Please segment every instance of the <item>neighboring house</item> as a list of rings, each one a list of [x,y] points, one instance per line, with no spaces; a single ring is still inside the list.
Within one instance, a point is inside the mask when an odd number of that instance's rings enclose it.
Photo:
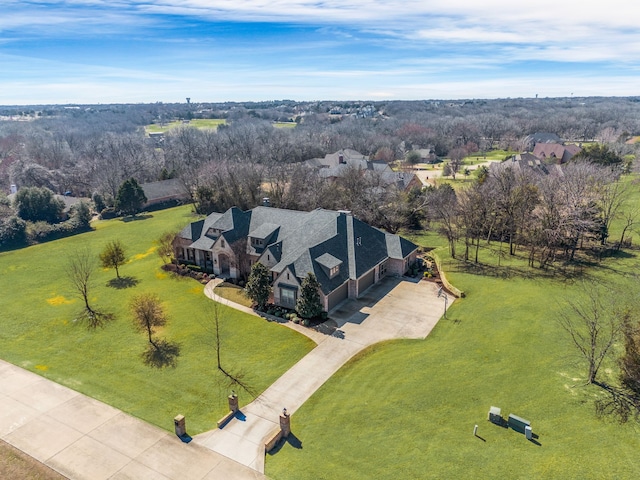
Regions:
[[[562,168],[559,164],[550,164],[544,161],[530,153],[515,154],[510,158],[501,162],[492,162],[490,165],[490,171],[498,171],[507,168],[511,168],[518,172],[531,171],[545,175],[554,174],[563,175]]]
[[[86,197],[77,197],[69,195],[65,195],[53,194],[54,198],[63,202],[64,206],[63,213],[68,214],[73,206],[78,204],[81,202],[91,203],[91,199]],[[13,204],[18,190],[16,186],[15,193],[13,190],[14,184],[11,184],[11,191],[13,192],[7,195],[7,199]]]
[[[537,143],[532,151],[533,155],[542,160],[555,163],[567,163],[573,156],[581,151],[581,148],[576,145],[571,144],[569,145],[565,145],[553,143]]]
[[[434,147],[430,147],[428,148],[415,148],[414,150],[419,154],[421,159],[419,163],[434,163],[437,161],[437,157],[435,153]]]
[[[408,191],[415,187],[422,188],[423,184],[417,176],[410,172],[397,172],[392,170],[386,162],[378,161],[371,161],[368,157],[363,155],[356,151],[349,149],[344,149],[332,154],[328,154],[323,158],[317,158],[309,160],[305,162],[307,166],[317,169],[320,176],[331,180],[335,180],[345,175],[347,171],[355,169],[362,171],[363,175],[378,175],[382,186],[386,187],[394,185],[404,191]]]
[[[246,211],[233,207],[223,214],[215,213],[184,228],[178,235],[174,243],[176,258],[197,264],[216,275],[233,278],[240,277],[239,265],[245,260],[239,257],[248,256],[248,264],[259,262],[271,270],[274,304],[294,309],[302,281],[311,271],[320,283],[323,308],[329,312],[345,299],[358,297],[368,288],[387,275],[403,275],[416,259],[417,245],[397,235],[386,233],[359,220],[347,212],[318,209],[308,212],[262,207]]]
[[[556,144],[562,144],[562,139],[557,135],[553,133],[543,132],[538,132],[528,135],[523,142],[523,148],[527,151],[532,151],[534,147],[538,144],[543,144],[547,143]]]
[[[147,201],[143,207],[145,209],[155,206],[166,204],[173,202],[178,203],[191,200],[188,191],[183,183],[178,179],[169,179],[161,181],[142,184],[141,185],[147,199]]]
[[[149,132],[148,135],[148,141],[147,143],[152,147],[160,148],[163,144],[165,139],[165,133],[163,132]]]
[[[350,149],[343,149],[331,154],[327,154],[324,158],[315,158],[307,161],[306,165],[316,168],[335,168],[341,165],[345,165],[354,166],[360,169],[366,169],[366,165],[369,158],[354,150]]]

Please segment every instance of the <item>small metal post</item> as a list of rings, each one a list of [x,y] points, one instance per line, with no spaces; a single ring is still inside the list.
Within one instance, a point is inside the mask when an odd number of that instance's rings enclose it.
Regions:
[[[444,299],[444,318],[447,318],[446,313],[447,313],[448,297],[443,291],[443,287],[441,286],[439,289],[437,294],[438,298],[443,297]]]
[[[476,436],[477,436],[478,425],[477,424],[474,426],[473,435]]]

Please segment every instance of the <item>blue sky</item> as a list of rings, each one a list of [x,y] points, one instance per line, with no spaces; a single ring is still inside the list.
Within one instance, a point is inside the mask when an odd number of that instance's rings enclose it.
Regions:
[[[640,33],[634,8],[629,0],[585,1],[565,0],[438,0],[0,0],[0,104],[149,102],[202,101],[236,101],[286,99],[321,100],[443,99],[550,96],[640,95]]]

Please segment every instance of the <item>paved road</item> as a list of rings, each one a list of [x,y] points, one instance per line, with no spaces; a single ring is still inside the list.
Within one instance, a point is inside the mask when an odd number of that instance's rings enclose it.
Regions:
[[[174,435],[126,414],[112,407],[8,363],[0,360],[0,438],[72,480],[100,480],[104,479],[123,480],[160,480],[267,479],[264,475],[196,443],[184,443]]]
[[[312,394],[352,357],[368,346],[386,340],[398,338],[425,338],[436,324],[443,313],[443,300],[437,297],[437,286],[428,282],[414,282],[392,278],[387,278],[370,288],[361,299],[345,301],[331,316],[337,323],[339,329],[334,336],[326,336],[318,339],[318,346],[297,363],[255,400],[241,409],[242,416],[233,419],[223,428],[203,433],[194,437],[195,442],[232,459],[259,472],[264,472],[265,453],[264,444],[271,435],[279,429],[279,415],[285,407],[290,414],[294,414]]]

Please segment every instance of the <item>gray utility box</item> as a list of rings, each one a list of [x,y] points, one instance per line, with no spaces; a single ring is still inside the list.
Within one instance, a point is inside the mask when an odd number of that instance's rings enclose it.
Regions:
[[[525,428],[529,426],[530,428],[530,422],[518,416],[513,414],[509,414],[508,421],[508,426],[512,429],[521,433],[525,433]]]
[[[497,407],[491,406],[488,415],[488,420],[495,424],[500,425],[502,425],[503,421],[501,414],[501,408]]]
[[[533,436],[532,430],[530,426],[526,425],[528,426],[525,426],[525,436],[527,440],[532,440]]]

